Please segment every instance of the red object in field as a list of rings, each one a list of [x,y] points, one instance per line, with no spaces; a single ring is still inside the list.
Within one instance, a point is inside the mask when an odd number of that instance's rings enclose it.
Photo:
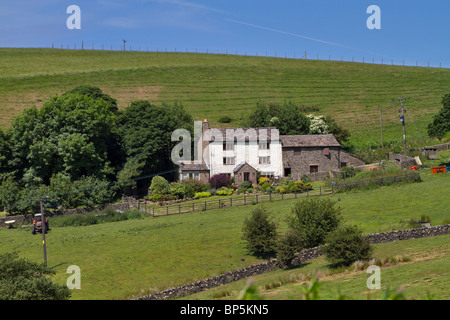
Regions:
[[[435,167],[431,167],[431,170],[433,174],[440,173],[445,173],[446,171],[446,167],[444,166],[437,166]]]
[[[415,166],[410,167],[412,168],[408,168],[411,170],[417,170],[419,169]]]

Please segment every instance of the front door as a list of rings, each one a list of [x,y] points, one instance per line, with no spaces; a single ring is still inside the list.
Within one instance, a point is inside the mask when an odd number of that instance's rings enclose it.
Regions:
[[[244,181],[248,181],[250,180],[249,176],[250,178],[250,173],[248,172],[244,172]]]

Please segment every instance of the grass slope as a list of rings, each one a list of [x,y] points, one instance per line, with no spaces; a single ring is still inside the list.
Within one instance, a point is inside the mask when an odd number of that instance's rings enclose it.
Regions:
[[[349,268],[345,270],[336,270],[330,269],[324,257],[311,260],[301,266],[285,270],[279,270],[252,277],[252,281],[262,299],[277,300],[300,300],[304,299],[301,288],[309,284],[311,277],[318,275],[320,284],[319,291],[319,299],[330,300],[335,300],[342,294],[346,299],[369,300],[376,300],[383,299],[385,290],[395,291],[401,289],[407,300],[422,300],[430,298],[437,300],[449,300],[450,294],[448,287],[450,283],[450,271],[448,267],[450,260],[450,235],[401,241],[375,245],[374,258],[387,261],[393,257],[408,258],[406,262],[391,262],[384,264],[380,267],[380,289],[369,290],[366,285],[368,279],[371,274],[366,273],[366,268],[359,270]],[[191,300],[202,299],[236,299],[248,280],[245,279],[182,298]]]
[[[49,96],[62,93],[78,85],[87,84],[97,86],[117,99],[121,108],[128,106],[131,100],[146,99],[156,102],[180,100],[196,119],[208,118],[215,126],[220,117],[226,115],[234,119],[230,126],[239,125],[241,120],[259,100],[280,103],[289,99],[299,105],[320,106],[319,114],[331,115],[353,133],[352,141],[359,146],[379,146],[379,108],[383,107],[383,126],[385,143],[401,143],[402,130],[398,117],[398,105],[392,101],[393,98],[410,96],[411,100],[405,103],[408,111],[406,115],[408,140],[412,146],[420,144],[422,137],[426,137],[426,126],[441,107],[441,98],[450,88],[450,70],[446,69],[407,67],[343,62],[305,60],[208,54],[123,52],[43,49],[4,49],[0,50],[0,128],[10,127],[12,118],[31,105],[41,106]]]
[[[154,218],[149,218],[81,227],[53,228],[46,237],[47,245],[48,263],[57,273],[54,278],[57,283],[65,284],[69,275],[65,273],[69,265],[78,265],[81,269],[81,290],[73,291],[73,299],[125,299],[163,290],[167,288],[192,282],[241,268],[261,261],[249,255],[241,238],[243,221],[256,206],[246,206]],[[424,182],[418,183],[390,186],[364,191],[357,191],[326,196],[335,199],[342,208],[345,220],[360,226],[366,234],[407,227],[400,222],[404,219],[418,218],[423,214],[430,216],[433,225],[441,224],[448,220],[448,199],[440,196],[447,194],[450,187],[450,174],[433,175],[424,173]],[[30,228],[8,230],[3,227],[0,231],[0,253],[16,250],[22,256],[38,262],[42,262],[42,238],[38,235],[33,236]],[[263,204],[273,212],[282,232],[286,228],[285,219],[296,200],[287,200]]]

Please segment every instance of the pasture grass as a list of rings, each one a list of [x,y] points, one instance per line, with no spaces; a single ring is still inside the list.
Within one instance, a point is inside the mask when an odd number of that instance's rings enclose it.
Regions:
[[[281,103],[288,99],[300,106],[319,108],[313,113],[333,116],[344,128],[349,129],[352,134],[350,141],[357,151],[361,149],[373,151],[381,146],[379,110],[383,108],[383,131],[385,147],[402,150],[402,127],[398,119],[398,106],[392,99],[405,96],[412,98],[405,103],[408,147],[413,147],[439,143],[427,137],[426,128],[435,113],[442,108],[441,101],[443,95],[448,93],[450,82],[450,69],[409,67],[330,61],[301,60],[265,57],[248,57],[218,54],[122,52],[91,50],[25,49],[0,48],[0,86],[0,128],[8,128],[13,118],[25,108],[35,105],[39,108],[51,96],[62,93],[79,85],[90,85],[97,86],[118,100],[119,108],[126,108],[132,100],[145,99],[155,103],[181,101],[196,120],[208,119],[213,127],[242,126],[242,121],[259,100]],[[230,123],[220,123],[219,119],[225,116],[232,118]]]
[[[72,226],[62,227],[50,226],[52,230],[46,235],[48,263],[56,272],[53,280],[64,285],[69,275],[65,273],[69,265],[78,265],[81,270],[81,289],[73,291],[72,299],[126,299],[140,296],[196,281],[241,268],[262,261],[250,255],[244,242],[241,238],[243,221],[256,206],[250,205],[154,218],[150,217],[145,218],[77,227]],[[442,224],[449,219],[448,209],[449,203],[447,195],[450,187],[450,174],[434,174],[424,171],[423,182],[388,186],[362,191],[355,190],[348,192],[324,196],[333,199],[341,207],[345,222],[358,225],[366,234],[407,228],[406,220],[420,218],[424,213],[430,217],[432,225]],[[42,240],[39,234],[31,235],[31,227],[10,229],[0,228],[1,253],[16,250],[20,256],[39,262],[43,261],[42,252]],[[287,228],[285,220],[296,200],[286,200],[261,204],[273,212],[274,218],[283,233]]]

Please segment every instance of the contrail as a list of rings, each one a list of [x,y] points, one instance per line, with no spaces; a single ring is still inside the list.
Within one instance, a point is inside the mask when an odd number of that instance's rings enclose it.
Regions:
[[[289,32],[263,26],[248,23],[235,20],[231,19],[225,19],[225,21],[227,21],[239,24],[248,26],[265,30],[278,33],[292,36],[303,39],[317,42],[333,46],[335,46],[348,49],[369,53],[377,55],[383,55],[378,53],[370,51],[352,47],[337,43],[333,42],[326,41],[319,39],[310,37],[295,33]]]

